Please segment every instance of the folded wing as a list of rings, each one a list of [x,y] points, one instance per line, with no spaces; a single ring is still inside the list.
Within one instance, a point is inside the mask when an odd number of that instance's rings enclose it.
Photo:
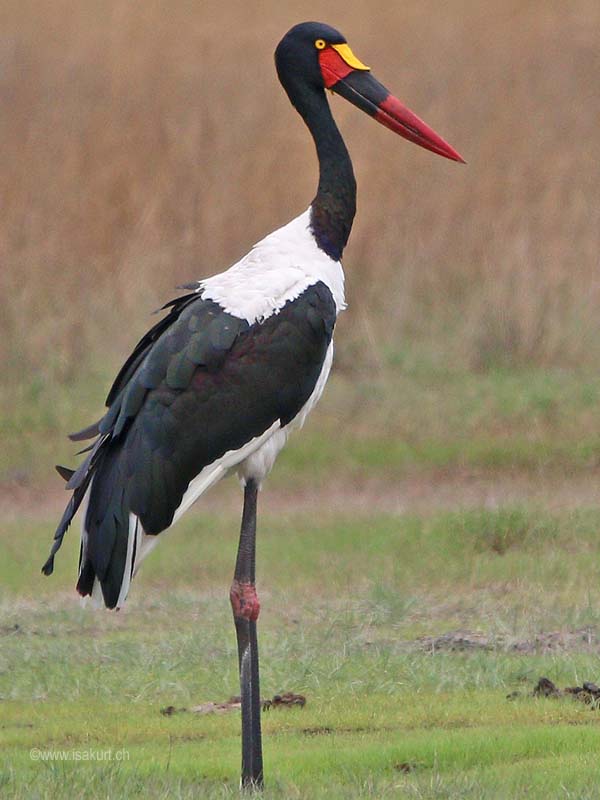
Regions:
[[[323,282],[317,282],[266,320],[252,324],[223,310],[218,304],[195,293],[171,301],[169,313],[143,337],[119,373],[107,399],[108,410],[103,419],[73,437],[77,440],[97,436],[81,466],[72,474],[62,471],[73,494],[58,527],[51,554],[42,571],[52,573],[54,556],[71,521],[84,497],[89,493],[82,543],[78,591],[90,595],[96,577],[100,582],[107,607],[116,606],[127,565],[132,573],[136,562],[130,536],[138,536],[131,523],[134,516],[145,534],[155,535],[169,527],[191,481],[208,466],[268,431],[278,421],[283,428],[302,410],[317,382],[333,332],[336,310],[331,292]]]

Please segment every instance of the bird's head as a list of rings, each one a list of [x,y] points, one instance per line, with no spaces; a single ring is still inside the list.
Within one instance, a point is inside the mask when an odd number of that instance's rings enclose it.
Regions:
[[[355,56],[343,35],[330,26],[315,22],[306,22],[294,26],[283,38],[275,50],[275,59],[278,76],[294,103],[294,95],[290,91],[290,86],[298,82],[322,91],[328,89],[344,98],[402,137],[446,158],[464,163],[464,159],[445,141],[374,78],[369,68]]]

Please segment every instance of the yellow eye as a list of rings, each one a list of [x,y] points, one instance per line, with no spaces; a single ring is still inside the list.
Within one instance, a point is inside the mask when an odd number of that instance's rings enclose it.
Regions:
[[[323,50],[326,46],[326,42],[322,39],[317,39],[315,42],[315,47],[319,50]]]

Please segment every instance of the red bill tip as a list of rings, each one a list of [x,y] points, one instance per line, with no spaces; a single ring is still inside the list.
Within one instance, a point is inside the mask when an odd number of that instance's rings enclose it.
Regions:
[[[451,160],[462,163],[467,163],[459,153],[423,121],[395,97],[390,94],[384,101],[379,104],[378,109],[374,117],[380,123],[407,139],[422,147]]]

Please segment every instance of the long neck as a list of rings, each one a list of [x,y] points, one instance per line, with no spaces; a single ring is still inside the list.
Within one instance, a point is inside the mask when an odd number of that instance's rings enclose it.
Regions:
[[[333,259],[339,260],[349,237],[356,209],[356,183],[350,158],[344,142],[331,113],[324,91],[302,87],[302,92],[290,93],[290,98],[307,125],[315,142],[319,164],[319,181],[317,193],[311,205],[311,226],[317,245]]]

